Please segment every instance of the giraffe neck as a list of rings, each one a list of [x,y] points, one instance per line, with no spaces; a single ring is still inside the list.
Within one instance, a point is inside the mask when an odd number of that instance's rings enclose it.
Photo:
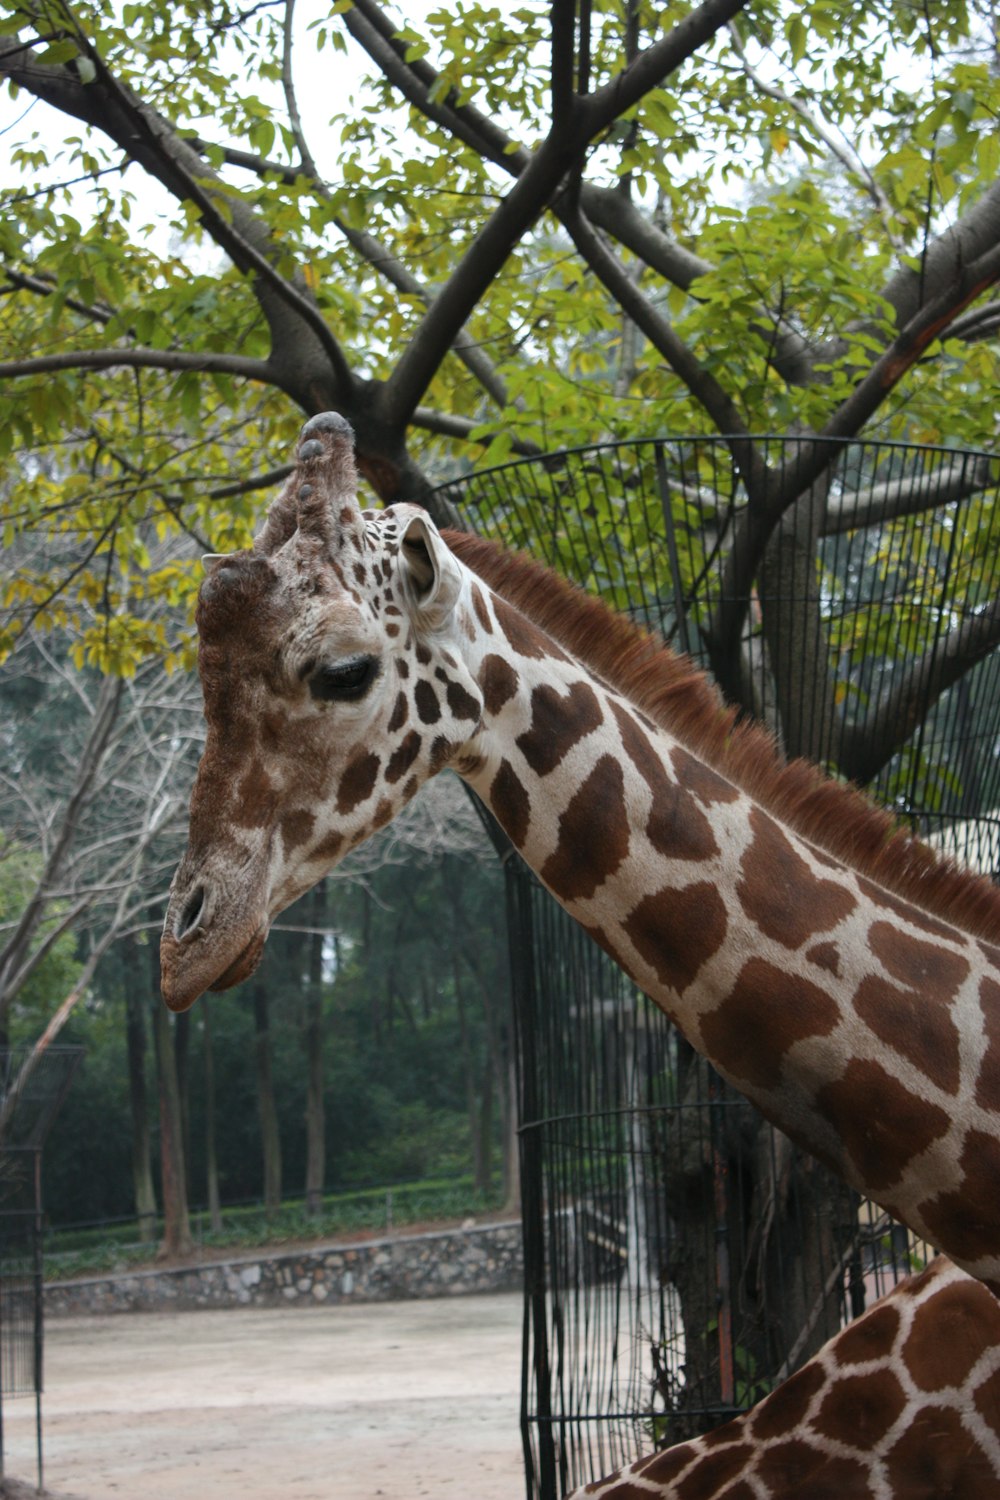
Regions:
[[[1000,1495],[1000,1303],[985,1289],[942,1258],[921,1275],[908,1278],[825,1345],[805,1366],[752,1410],[706,1436],[640,1459],[617,1473],[575,1492],[570,1500],[714,1500],[722,1496],[761,1500],[800,1500],[804,1496],[857,1500],[947,1500],[960,1496],[997,1500]]]
[[[941,921],[803,837],[746,789],[733,783],[499,596],[472,581],[465,619],[470,661],[484,698],[484,721],[462,769],[525,859],[565,908],[659,1004],[690,1041],[773,1122],[973,1274],[1000,1288],[1000,1147],[994,1103],[1000,1104],[1000,952],[950,923]]]

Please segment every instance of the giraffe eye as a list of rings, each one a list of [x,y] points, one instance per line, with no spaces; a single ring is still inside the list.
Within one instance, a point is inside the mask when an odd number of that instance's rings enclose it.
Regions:
[[[312,698],[323,701],[354,701],[363,697],[379,672],[379,658],[375,656],[359,656],[335,665],[324,665],[317,668],[309,679],[309,688]]]

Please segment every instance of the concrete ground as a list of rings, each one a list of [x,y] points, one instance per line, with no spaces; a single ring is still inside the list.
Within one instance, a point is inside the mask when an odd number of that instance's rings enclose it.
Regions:
[[[522,1301],[518,1294],[417,1302],[308,1308],[242,1309],[48,1320],[46,1335],[43,1422],[46,1491],[64,1500],[420,1500],[522,1500],[524,1489],[518,1425]],[[23,1481],[34,1480],[34,1401],[22,1398],[4,1402],[5,1472]]]

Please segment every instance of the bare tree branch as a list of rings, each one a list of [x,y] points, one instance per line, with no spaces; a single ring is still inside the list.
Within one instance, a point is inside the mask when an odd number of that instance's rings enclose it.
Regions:
[[[94,784],[116,723],[122,699],[123,683],[121,679],[107,678],[102,684],[97,700],[89,733],[80,758],[76,780],[66,804],[59,832],[37,881],[33,895],[26,904],[16,927],[0,953],[0,1017],[9,1005],[11,996],[9,986],[12,975],[22,966],[25,954],[42,921],[50,890],[56,882],[76,836],[81,819],[90,800]]]
[[[845,495],[829,495],[820,529],[820,535],[830,536],[903,517],[922,513],[968,497],[986,488],[990,483],[991,460],[983,454],[970,461],[960,460],[937,469],[930,469],[915,479],[907,478],[882,483]]]
[[[305,136],[297,101],[292,68],[293,39],[292,34],[295,5],[295,0],[285,0],[283,27],[282,84],[291,131],[297,146],[303,171],[309,177],[317,181],[319,175]]]
[[[18,378],[58,371],[80,369],[147,368],[169,371],[191,371],[224,373],[270,385],[274,385],[274,370],[268,362],[243,356],[217,353],[189,353],[173,350],[159,350],[135,345],[106,349],[85,349],[0,362],[0,378]]]

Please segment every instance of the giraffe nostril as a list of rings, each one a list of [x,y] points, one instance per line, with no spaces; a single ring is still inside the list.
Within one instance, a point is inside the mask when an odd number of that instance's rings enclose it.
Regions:
[[[205,901],[205,891],[203,886],[198,885],[189,897],[182,910],[175,926],[175,936],[179,941],[190,935],[197,926],[203,912]]]

